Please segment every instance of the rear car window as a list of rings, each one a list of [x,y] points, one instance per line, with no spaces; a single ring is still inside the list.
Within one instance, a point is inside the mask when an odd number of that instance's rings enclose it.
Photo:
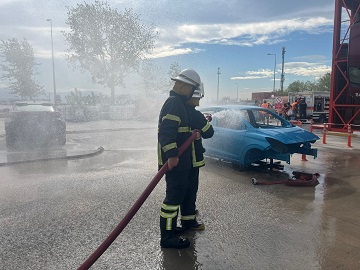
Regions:
[[[53,112],[55,111],[53,107],[54,106],[39,104],[18,104],[14,106],[14,111],[40,111]]]

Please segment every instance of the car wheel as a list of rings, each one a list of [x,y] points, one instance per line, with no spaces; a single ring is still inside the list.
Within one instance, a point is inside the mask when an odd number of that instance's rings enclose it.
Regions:
[[[263,152],[259,149],[251,149],[247,151],[244,158],[244,162],[245,164],[249,164],[248,167],[251,163],[255,163],[260,161],[265,158],[263,158]]]
[[[238,171],[243,172],[248,170],[250,166],[251,165],[238,164],[237,169]]]

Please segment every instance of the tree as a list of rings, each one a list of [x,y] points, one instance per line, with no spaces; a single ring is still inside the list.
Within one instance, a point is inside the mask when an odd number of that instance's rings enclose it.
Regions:
[[[330,91],[331,81],[331,73],[329,72],[319,78],[316,84],[316,91]]]
[[[287,87],[287,92],[302,92],[313,91],[314,89],[315,84],[309,81],[303,82],[298,80],[293,82]]]
[[[181,72],[181,68],[178,62],[174,62],[170,64],[170,67],[168,72],[169,78],[169,83],[168,81],[169,86],[167,90],[165,91],[167,91],[172,88],[174,82],[170,79],[175,77]]]
[[[26,39],[20,41],[15,38],[7,40],[1,40],[0,51],[5,60],[4,63],[0,65],[5,74],[0,77],[9,81],[9,87],[12,94],[19,95],[22,99],[27,98],[31,99],[37,96],[37,95],[44,94],[43,86],[40,86],[34,77],[37,73],[36,65],[38,65],[35,61],[33,50],[31,45],[27,41]]]
[[[68,17],[66,21],[70,28],[70,32],[67,33],[63,32],[69,45],[68,54],[68,60],[75,68],[79,68],[83,71],[87,70],[92,76],[92,82],[104,85],[111,89],[111,98],[114,103],[115,97],[115,86],[124,86],[124,79],[126,74],[133,70],[138,68],[138,60],[143,59],[154,47],[154,41],[158,34],[154,29],[153,25],[149,27],[141,24],[138,15],[131,10],[127,10],[123,13],[119,13],[116,9],[111,9],[107,2],[95,1],[95,4],[79,4],[75,7],[69,8],[67,13]]]
[[[326,73],[326,74],[320,77],[317,82],[312,82],[308,81],[304,82],[299,80],[295,81],[290,84],[289,85],[286,90],[288,92],[298,92],[319,91],[330,91],[331,77],[331,73]]]
[[[163,93],[169,91],[167,85],[167,80],[161,67],[160,67],[150,60],[144,60],[146,61],[142,61],[141,67],[139,71],[139,74],[142,78],[141,86],[140,87],[144,89],[145,95],[145,97],[153,97],[155,93]]]

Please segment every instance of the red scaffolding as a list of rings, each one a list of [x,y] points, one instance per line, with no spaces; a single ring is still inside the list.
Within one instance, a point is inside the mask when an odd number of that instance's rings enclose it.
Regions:
[[[332,71],[329,113],[329,129],[335,131],[341,131],[345,132],[348,130],[348,126],[352,125],[352,129],[359,130],[360,126],[360,99],[352,96],[349,91],[349,80],[347,75],[348,71],[348,54],[350,27],[354,22],[360,11],[360,0],[335,0],[334,26],[333,45]]]

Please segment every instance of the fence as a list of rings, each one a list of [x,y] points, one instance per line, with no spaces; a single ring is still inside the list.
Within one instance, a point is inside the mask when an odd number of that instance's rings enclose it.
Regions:
[[[57,105],[57,108],[61,111],[62,115],[66,121],[75,122],[84,122],[98,120],[102,119],[115,120],[130,120],[134,118],[135,110],[135,105],[121,105],[115,106],[103,105],[91,106],[69,105]]]
[[[321,125],[314,125],[312,121],[310,124],[310,132],[313,132],[313,129],[322,129],[322,144],[326,144],[326,138],[328,134],[335,134],[329,132],[329,126],[333,126],[340,125],[344,127],[344,125],[347,126],[346,132],[344,129],[344,131],[342,134],[343,134],[347,136],[347,147],[351,148],[352,137],[356,135],[353,134],[353,128],[351,127],[359,127],[360,125],[348,124],[339,124],[329,123],[325,123]]]

